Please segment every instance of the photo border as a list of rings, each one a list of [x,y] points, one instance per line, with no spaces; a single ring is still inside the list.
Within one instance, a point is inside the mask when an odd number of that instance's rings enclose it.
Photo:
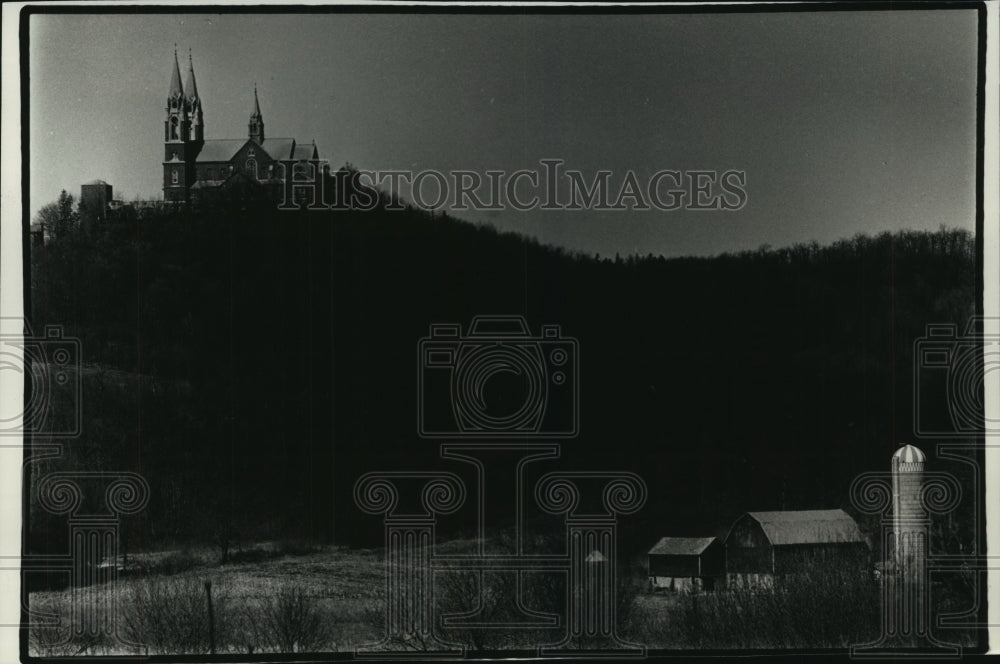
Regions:
[[[987,53],[987,32],[997,44],[1000,7],[962,0],[957,2],[894,2],[825,4],[807,3],[749,4],[742,5],[722,4],[596,3],[582,6],[563,3],[483,4],[385,2],[378,4],[266,4],[215,5],[207,3],[169,4],[149,2],[119,3],[58,3],[7,5],[3,7],[3,67],[5,83],[17,75],[20,86],[5,85],[3,104],[3,141],[6,147],[2,170],[3,267],[2,314],[19,317],[21,308],[30,309],[29,225],[30,221],[28,155],[30,150],[28,57],[29,51],[28,22],[31,16],[55,14],[297,14],[320,13],[480,14],[681,14],[933,10],[978,10],[976,169],[976,314],[988,318],[1000,315],[997,307],[999,231],[997,189],[992,187],[986,199],[986,172],[997,182],[997,128],[992,122],[986,134],[986,110],[994,121],[997,115],[997,50]],[[1000,519],[1000,486],[985,483],[990,470],[1000,470],[1000,443],[980,437],[979,458],[984,464],[984,490],[980,498],[980,530],[986,534],[988,551],[1000,550],[1000,534],[996,525]],[[0,533],[0,546],[21,540],[20,524],[27,524],[28,506],[24,499],[20,464],[4,464],[2,523],[6,524]],[[990,625],[989,645],[993,653],[1000,651],[1000,586],[996,569],[981,579],[982,596],[987,598],[987,606],[981,607],[981,623]],[[706,656],[831,655],[841,650],[779,650],[769,651],[649,650],[649,657]],[[309,654],[280,655],[150,656],[141,659],[168,662],[220,661],[303,661]],[[1000,392],[1000,379],[986,384],[986,408],[998,408]],[[8,615],[10,584],[5,574],[0,583],[0,617]],[[51,661],[27,655],[27,633],[19,629],[18,648],[22,661]],[[532,652],[498,651],[474,659],[532,657]],[[317,654],[312,661],[341,661],[354,659],[351,653]],[[9,630],[0,632],[0,651],[7,652]],[[4,395],[18,396],[17,386],[4,381]],[[31,441],[24,441],[22,462],[30,459]],[[26,603],[18,607],[23,621],[27,615],[26,593],[18,588]],[[17,246],[22,248],[20,274],[17,269]],[[20,149],[16,145],[18,115],[20,122]],[[21,510],[9,503],[19,499]],[[110,659],[134,659],[125,655]],[[20,228],[11,220],[20,219]]]

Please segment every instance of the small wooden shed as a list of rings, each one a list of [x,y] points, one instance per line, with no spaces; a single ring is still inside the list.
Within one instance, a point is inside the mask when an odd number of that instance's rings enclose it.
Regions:
[[[724,564],[725,560],[723,544],[714,537],[663,537],[647,552],[649,586],[655,590],[698,592],[705,590],[713,590],[725,573]]]

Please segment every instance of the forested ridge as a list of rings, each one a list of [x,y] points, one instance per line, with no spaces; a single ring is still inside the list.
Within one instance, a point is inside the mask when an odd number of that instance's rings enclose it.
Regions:
[[[30,316],[35,331],[55,323],[82,342],[83,431],[60,459],[39,464],[36,473],[57,467],[135,470],[147,476],[153,492],[148,509],[129,526],[131,547],[219,538],[298,537],[355,544],[378,542],[382,522],[355,509],[350,488],[364,471],[447,466],[437,458],[437,443],[417,436],[417,345],[433,323],[468,323],[478,314],[522,314],[536,334],[544,323],[579,341],[580,434],[562,444],[562,467],[632,470],[643,476],[651,492],[646,507],[622,526],[634,549],[663,534],[712,534],[743,510],[843,507],[851,478],[864,470],[886,470],[893,449],[913,439],[913,348],[928,324],[953,323],[962,331],[976,307],[975,238],[967,230],[905,231],[844,239],[829,246],[801,245],[703,258],[580,255],[442,215],[416,210],[293,212],[230,204],[183,211],[123,209],[101,223],[79,223],[69,206],[49,208],[50,241],[32,246]],[[51,535],[39,513],[34,544],[43,548]]]

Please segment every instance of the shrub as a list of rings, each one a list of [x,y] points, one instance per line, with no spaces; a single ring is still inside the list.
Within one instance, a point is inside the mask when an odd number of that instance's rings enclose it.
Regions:
[[[858,574],[834,573],[777,580],[772,590],[736,588],[709,593],[650,597],[637,608],[630,632],[633,638],[656,648],[842,648],[873,641],[880,625],[880,593],[878,585]]]
[[[28,617],[29,654],[36,656],[52,657],[74,655],[78,649],[69,639],[69,631],[67,621],[70,612],[68,602],[64,605],[59,605],[54,602],[49,602],[42,605],[33,601],[31,612]]]
[[[124,635],[133,642],[146,645],[152,653],[189,654],[209,654],[211,645],[207,596],[204,581],[193,578],[167,578],[132,582],[126,589],[122,613]],[[213,584],[212,593],[215,644],[229,643],[232,624],[229,608],[229,592],[225,584]]]
[[[257,603],[246,602],[243,610],[241,631],[248,650],[273,651],[288,653],[303,652],[314,652],[324,649],[330,642],[329,624],[320,610],[316,596],[309,595],[303,587],[295,584],[281,585],[277,592],[262,594]]]

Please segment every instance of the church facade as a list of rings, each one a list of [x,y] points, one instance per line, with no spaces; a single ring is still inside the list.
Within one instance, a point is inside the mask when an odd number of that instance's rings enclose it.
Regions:
[[[176,51],[167,102],[164,129],[163,193],[164,201],[179,203],[193,201],[208,195],[214,190],[235,186],[261,187],[276,198],[280,196],[284,182],[284,169],[282,161],[294,161],[295,178],[311,176],[313,167],[307,162],[320,159],[316,142],[304,143],[291,138],[268,138],[255,87],[253,108],[249,118],[247,138],[206,139],[203,106],[197,87],[192,59],[189,54],[189,70],[183,86]]]

